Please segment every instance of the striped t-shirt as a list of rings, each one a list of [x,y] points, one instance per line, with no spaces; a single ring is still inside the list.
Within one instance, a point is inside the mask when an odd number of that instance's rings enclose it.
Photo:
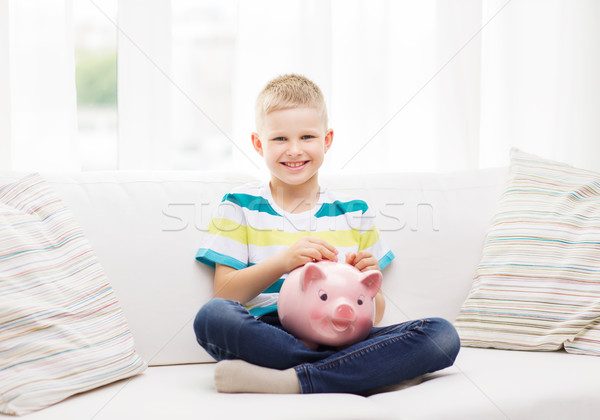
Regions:
[[[268,183],[261,184],[247,184],[236,188],[231,192],[225,195],[218,207],[196,256],[197,260],[214,267],[216,263],[226,265],[239,270],[257,264],[286,249],[304,236],[314,236],[327,242],[338,250],[338,261],[345,261],[345,255],[363,250],[371,252],[377,259],[382,270],[395,256],[380,235],[374,224],[374,217],[365,202],[343,194],[333,192],[322,188],[319,195],[318,203],[310,210],[299,213],[290,213],[281,209],[274,201]],[[246,306],[253,315],[259,316],[276,311],[278,294],[286,274],[253,300],[246,302]]]

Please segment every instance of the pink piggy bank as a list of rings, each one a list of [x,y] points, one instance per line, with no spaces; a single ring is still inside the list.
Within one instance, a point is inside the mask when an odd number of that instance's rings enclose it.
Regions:
[[[375,313],[374,298],[381,286],[382,275],[377,269],[363,272],[348,264],[324,261],[309,263],[290,272],[281,288],[278,303],[278,312],[282,327],[312,348],[319,344],[340,347],[357,342],[367,337],[372,327]]]

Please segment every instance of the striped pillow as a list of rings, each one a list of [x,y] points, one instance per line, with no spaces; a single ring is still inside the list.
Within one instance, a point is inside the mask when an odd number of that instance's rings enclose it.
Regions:
[[[132,336],[110,285],[97,258],[69,210],[39,175],[35,174],[9,185],[0,186],[0,413],[20,415],[43,408],[66,398],[71,395],[140,373],[145,369],[145,364],[135,352]]]
[[[544,159],[513,149],[510,178],[487,236],[481,261],[478,267],[470,293],[462,307],[455,324],[465,346],[523,350],[556,350],[564,347],[568,352],[600,355],[600,207],[600,174]]]

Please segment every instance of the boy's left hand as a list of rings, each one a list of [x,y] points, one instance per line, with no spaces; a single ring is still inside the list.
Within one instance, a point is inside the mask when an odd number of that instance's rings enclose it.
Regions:
[[[380,268],[377,260],[370,252],[364,251],[360,251],[356,254],[352,253],[346,255],[346,263],[351,264],[362,272],[369,270],[380,270]],[[385,300],[380,289],[375,297],[375,303],[376,309],[375,314],[374,325],[377,325],[382,320],[385,309]]]
[[[346,263],[352,265],[358,269],[362,272],[369,270],[380,270],[380,268],[377,259],[370,252],[364,251],[360,251],[356,254],[352,253],[346,255]]]

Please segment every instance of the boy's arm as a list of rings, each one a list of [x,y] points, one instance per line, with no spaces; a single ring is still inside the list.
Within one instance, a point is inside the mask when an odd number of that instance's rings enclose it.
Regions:
[[[216,264],[214,281],[214,296],[234,300],[243,303],[250,301],[274,282],[285,272],[283,266],[283,258],[278,259],[274,256],[261,263],[239,270],[229,266],[220,264]]]
[[[260,263],[240,270],[221,264],[216,264],[214,283],[215,297],[219,297],[233,300],[243,303],[251,300],[280,278],[284,274],[295,268],[312,261],[326,259],[335,261],[337,252],[336,248],[321,239],[311,237],[304,237],[286,250],[272,256]]]

